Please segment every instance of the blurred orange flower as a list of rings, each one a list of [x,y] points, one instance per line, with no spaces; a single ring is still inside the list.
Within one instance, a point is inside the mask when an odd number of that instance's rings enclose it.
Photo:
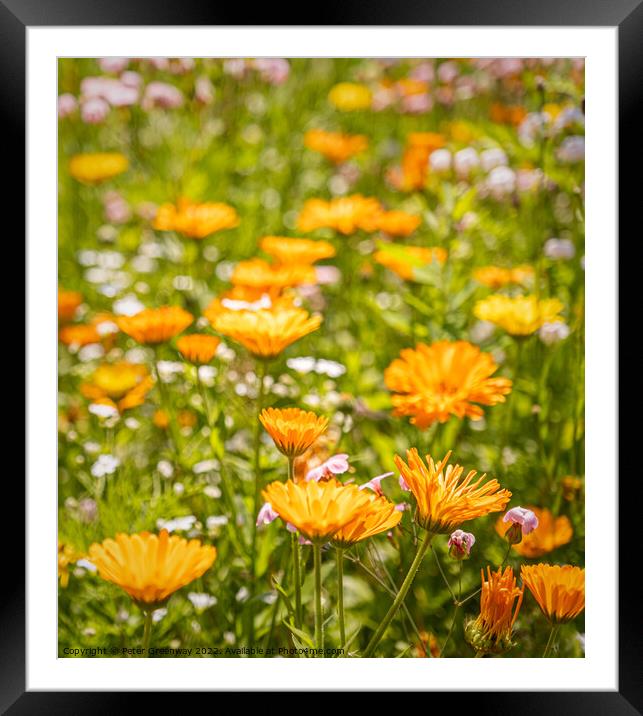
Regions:
[[[154,383],[145,366],[141,364],[135,364],[123,361],[115,364],[103,364],[98,367],[87,382],[81,384],[80,391],[87,398],[96,402],[115,405],[120,412],[141,405],[144,401],[147,394],[152,388]]]
[[[307,284],[316,284],[316,271],[310,264],[291,264],[273,265],[259,258],[255,258],[237,262],[230,279],[232,284],[268,290],[273,289],[279,289]]]
[[[387,211],[380,215],[378,227],[381,231],[391,236],[408,236],[416,230],[421,222],[421,217],[398,210]]]
[[[473,270],[473,278],[480,283],[490,288],[497,289],[509,284],[525,284],[533,280],[534,274],[534,269],[530,266],[526,265],[522,265],[511,268],[506,268],[494,266],[486,266]]]
[[[440,247],[426,247],[408,246],[400,247],[396,246],[393,250],[381,250],[374,253],[373,257],[376,262],[388,268],[402,278],[406,280],[413,280],[414,276],[414,269],[423,267],[428,265],[435,261],[443,265],[447,258],[447,254],[446,250]]]
[[[304,139],[305,146],[310,149],[321,154],[334,163],[339,164],[366,150],[368,146],[368,139],[363,135],[354,135],[338,132],[330,132],[320,129],[313,129],[306,132]]]
[[[73,319],[78,308],[83,300],[83,296],[80,292],[72,291],[68,291],[59,287],[58,290],[58,318],[60,322],[66,322]]]
[[[225,203],[213,202],[198,203],[185,198],[180,198],[176,206],[167,203],[160,206],[153,223],[155,229],[165,231],[175,231],[191,238],[198,239],[203,239],[213,233],[238,226],[239,218],[235,209]]]
[[[309,232],[321,228],[331,228],[345,235],[352,234],[359,230],[367,232],[372,232],[378,229],[380,217],[383,212],[382,206],[377,199],[356,194],[351,196],[332,199],[328,201],[320,199],[310,199],[306,201],[297,221],[298,230]]]
[[[92,324],[75,324],[63,326],[59,333],[59,338],[62,343],[69,346],[76,346],[80,347],[91,344],[101,342],[101,336],[96,326]]]
[[[180,333],[195,320],[190,313],[177,306],[164,306],[156,309],[145,309],[132,316],[123,316],[118,319],[118,326],[125,333],[140,343],[147,344],[156,344],[168,341]]]
[[[273,257],[280,265],[309,265],[323,259],[335,256],[336,252],[334,247],[326,241],[301,238],[294,238],[274,236],[266,236],[261,239],[260,246],[262,250]]]
[[[207,364],[212,360],[220,343],[220,338],[206,334],[189,334],[191,335],[182,336],[177,339],[177,347],[183,358],[188,361],[197,364]]]

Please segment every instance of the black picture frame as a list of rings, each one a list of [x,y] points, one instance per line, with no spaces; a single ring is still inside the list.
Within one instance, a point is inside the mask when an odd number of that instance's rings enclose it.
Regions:
[[[619,148],[619,227],[625,226],[640,215],[640,137],[642,120],[639,112],[643,72],[643,0],[445,0],[359,3],[355,0],[328,0],[318,11],[320,17],[296,23],[273,4],[253,9],[225,7],[201,0],[162,4],[146,0],[0,0],[0,54],[3,77],[0,86],[6,176],[11,170],[11,180],[5,189],[4,206],[14,208],[25,202],[25,72],[26,28],[36,26],[131,25],[237,25],[251,13],[255,25],[336,25],[618,26]],[[643,712],[641,593],[628,578],[639,559],[637,529],[640,517],[633,485],[641,478],[633,460],[637,419],[625,420],[624,407],[619,403],[620,426],[605,425],[605,431],[618,430],[619,460],[613,474],[603,476],[610,488],[619,473],[627,477],[619,484],[619,640],[618,691],[534,692],[463,692],[447,695],[451,710],[475,709],[479,713],[537,715],[629,716]],[[48,692],[26,691],[25,563],[16,543],[26,526],[24,487],[13,471],[11,475],[13,495],[4,497],[11,508],[5,508],[4,559],[13,551],[14,564],[5,566],[0,595],[0,712],[13,716],[47,714],[112,714],[128,708],[150,708],[150,693]],[[639,245],[640,227],[630,242],[619,242],[619,306],[640,305],[636,279],[627,280],[637,264],[632,248]],[[619,374],[634,351],[623,345],[619,352]],[[165,709],[183,694],[162,694]],[[427,708],[435,709],[439,693],[427,697]],[[626,323],[615,316],[625,335]],[[35,445],[26,445],[26,460]],[[466,689],[466,670],[462,682]]]

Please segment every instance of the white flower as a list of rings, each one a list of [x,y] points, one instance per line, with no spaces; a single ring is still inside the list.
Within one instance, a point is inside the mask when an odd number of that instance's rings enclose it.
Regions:
[[[486,181],[486,187],[492,196],[497,199],[500,199],[514,191],[516,186],[516,175],[513,170],[506,166],[497,166],[490,171]]]
[[[455,153],[453,159],[453,163],[455,171],[459,176],[464,177],[468,176],[471,172],[479,167],[480,161],[477,152],[472,147],[467,147]]]
[[[488,321],[477,321],[471,328],[470,332],[471,338],[474,342],[479,343],[483,342],[492,336],[495,329],[495,325]]]
[[[91,572],[96,572],[97,570],[96,566],[92,562],[87,559],[82,558],[76,562],[76,566]]]
[[[158,362],[157,366],[160,378],[165,383],[171,382],[175,375],[184,373],[184,364],[180,362],[163,360]]]
[[[179,496],[183,494],[185,490],[185,488],[183,484],[179,482],[178,482],[173,485],[173,490],[175,494]]]
[[[157,529],[161,530],[164,529],[169,532],[178,531],[186,531],[192,528],[195,523],[196,523],[197,519],[194,515],[188,515],[168,520],[166,520],[159,518],[156,523]]]
[[[194,474],[201,474],[212,471],[216,470],[220,467],[220,463],[215,459],[211,459],[209,460],[205,460],[197,463],[192,467]]]
[[[162,460],[157,463],[157,470],[163,477],[168,478],[172,477],[174,470],[172,463],[167,460]]]
[[[132,316],[142,311],[145,307],[134,294],[128,294],[128,295],[118,300],[113,303],[113,310],[116,315]]]
[[[140,423],[136,418],[130,417],[125,419],[125,423],[126,427],[131,430],[136,430],[140,427]]]
[[[81,362],[87,362],[101,358],[104,354],[103,346],[98,343],[94,343],[81,347],[78,353],[78,357]]]
[[[287,366],[298,373],[305,374],[315,371],[316,361],[314,357],[306,356],[308,357],[301,357],[291,358],[287,360]]]
[[[489,172],[496,167],[502,166],[506,166],[508,162],[505,152],[500,148],[491,148],[484,151],[480,154],[480,159],[482,167],[485,172]]]
[[[224,515],[211,515],[206,520],[206,528],[209,530],[213,530],[228,523],[228,517]]]
[[[161,609],[154,610],[152,613],[152,619],[154,623],[158,623],[160,621],[166,616],[167,612],[167,608],[159,608]]]
[[[336,378],[342,375],[346,372],[346,367],[337,362],[324,359],[317,359],[315,367],[315,371],[316,373],[325,375],[331,378]]]
[[[244,586],[239,589],[235,597],[238,602],[243,602],[248,599],[249,594],[249,590]]]
[[[550,238],[545,242],[544,249],[544,253],[547,258],[554,259],[565,259],[565,260],[573,258],[575,254],[575,248],[573,242],[568,239]]]
[[[432,172],[439,173],[447,172],[451,168],[452,158],[451,152],[448,149],[442,148],[432,152],[429,157],[429,167]]]
[[[216,368],[207,365],[203,365],[198,367],[198,373],[199,379],[201,383],[208,387],[212,386],[217,373]]]
[[[552,345],[567,338],[570,334],[570,330],[567,324],[561,321],[556,322],[547,322],[543,324],[539,330],[539,337],[542,342],[547,345]]]
[[[568,136],[563,141],[558,149],[557,154],[559,160],[564,163],[576,163],[584,160],[585,154],[585,140],[583,136]]]
[[[189,592],[187,596],[189,600],[198,611],[204,610],[216,604],[218,599],[214,596],[206,593]]]
[[[104,454],[99,456],[98,460],[91,466],[91,474],[95,477],[99,478],[104,476],[113,474],[120,464],[120,460],[114,456],[109,454]]]

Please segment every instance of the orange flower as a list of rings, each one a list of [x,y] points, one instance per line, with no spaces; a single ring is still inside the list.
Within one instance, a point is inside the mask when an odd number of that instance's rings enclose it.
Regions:
[[[474,270],[473,275],[476,281],[490,288],[497,289],[509,284],[525,284],[531,281],[534,275],[534,271],[532,267],[527,265],[523,265],[512,268],[505,268],[494,266],[486,266]]]
[[[72,320],[74,317],[77,309],[83,301],[83,296],[81,293],[74,291],[69,291],[59,288],[58,289],[58,318],[60,322],[64,322]]]
[[[421,219],[418,215],[409,214],[403,211],[397,210],[392,211],[387,211],[381,214],[378,223],[378,228],[385,233],[391,236],[408,236],[416,230],[421,223]]]
[[[312,481],[295,483],[290,480],[285,483],[278,481],[270,483],[262,493],[264,498],[284,521],[293,525],[303,536],[316,543],[328,542],[340,530],[351,522],[363,511],[370,507],[370,496],[353,484],[344,485],[336,480],[318,482]]]
[[[528,534],[523,534],[521,542],[513,545],[513,549],[519,554],[528,558],[534,558],[539,557],[569,542],[573,535],[573,529],[570,520],[564,515],[556,517],[547,509],[530,506],[526,508],[534,512],[538,519],[538,527]],[[496,531],[503,538],[508,528],[507,523],[503,523],[501,517],[496,524]]]
[[[165,410],[159,409],[155,411],[153,417],[153,421],[154,425],[160,429],[166,429],[169,425],[169,416]]]
[[[165,231],[175,231],[191,238],[198,239],[203,239],[213,233],[238,226],[239,218],[234,208],[224,203],[214,202],[197,203],[185,198],[180,198],[176,207],[169,203],[163,204],[159,208],[153,224],[154,229]]]
[[[257,358],[270,359],[276,357],[287,347],[302,337],[316,330],[322,322],[321,316],[310,316],[303,308],[287,308],[278,306],[273,309],[247,310],[228,310],[217,313],[209,313],[207,317],[214,329],[240,343]]]
[[[220,339],[214,336],[203,334],[190,334],[192,335],[181,336],[177,341],[177,347],[183,358],[188,361],[197,364],[207,364],[212,360],[220,343]]]
[[[516,126],[520,125],[527,115],[527,111],[524,107],[516,105],[505,105],[496,102],[491,105],[490,116],[493,122],[505,124],[510,124]]]
[[[430,132],[416,132],[408,135],[407,144],[402,159],[399,173],[394,173],[391,177],[395,187],[403,191],[409,191],[423,189],[426,183],[429,167],[428,163],[430,154],[437,149],[444,147],[446,142],[445,137],[441,134]]]
[[[394,528],[400,521],[403,513],[396,509],[394,504],[385,497],[369,493],[370,505],[362,510],[346,525],[336,532],[332,540],[333,546],[342,549],[347,549],[358,542]]]
[[[285,455],[290,458],[294,458],[303,454],[325,431],[328,425],[328,419],[324,417],[319,417],[313,413],[295,408],[280,409],[268,408],[263,410],[260,416],[260,421],[275,443],[276,447]]]
[[[392,396],[396,416],[411,416],[411,423],[423,429],[438,421],[444,424],[452,414],[461,419],[466,416],[474,420],[483,417],[483,410],[478,404],[491,406],[505,401],[504,396],[511,391],[512,381],[506,378],[490,378],[498,368],[491,355],[483,352],[476,346],[465,341],[441,341],[430,345],[418,344],[416,348],[402,350],[399,358],[394,360],[384,372],[385,385],[396,394]]]
[[[71,176],[78,181],[88,184],[97,184],[114,177],[122,173],[128,169],[129,163],[127,158],[123,155],[119,153],[89,153],[85,154],[78,154],[72,157],[69,164],[69,171]]]
[[[516,587],[516,580],[511,567],[507,566],[503,572],[501,567],[494,573],[487,566],[487,580],[482,569],[481,571],[482,585],[480,603],[480,613],[477,619],[465,626],[465,639],[480,653],[501,653],[513,647],[512,636],[512,630],[522,604],[524,589]]]
[[[149,344],[156,344],[168,341],[180,333],[195,320],[192,315],[178,306],[164,306],[156,309],[146,309],[132,316],[123,316],[118,319],[118,326],[125,333],[140,343]]]
[[[316,273],[314,268],[309,265],[286,264],[279,266],[272,265],[259,258],[238,262],[233,271],[230,281],[235,285],[240,285],[267,290],[272,289],[284,289],[282,288],[316,283]]]
[[[407,463],[400,457],[396,455],[394,460],[402,479],[415,498],[417,506],[415,520],[420,526],[432,533],[450,533],[466,521],[502,510],[511,498],[511,493],[505,489],[501,489],[496,479],[492,479],[483,484],[484,474],[474,482],[472,481],[478,472],[472,470],[462,479],[464,468],[458,465],[447,465],[451,452],[447,453],[444,459],[436,465],[430,455],[426,455],[427,465],[422,461],[416,448],[407,450]]]
[[[546,618],[553,624],[561,624],[572,620],[582,612],[585,606],[585,570],[575,566],[567,565],[563,566],[544,564],[534,565],[521,565],[521,576],[524,584],[532,594]]]
[[[92,324],[74,324],[64,326],[60,331],[59,338],[64,345],[80,347],[91,344],[101,342],[101,336],[96,326]]]
[[[261,249],[276,259],[280,265],[296,265],[303,266],[312,264],[320,260],[335,256],[336,252],[333,246],[325,241],[300,238],[293,238],[273,236],[266,236],[259,241]]]
[[[113,364],[103,364],[96,369],[88,382],[81,384],[80,389],[82,394],[88,399],[105,404],[111,404],[118,408],[119,412],[139,406],[143,403],[147,394],[153,388],[153,381],[144,365],[125,362],[120,362]]]
[[[330,132],[319,129],[314,129],[306,132],[304,139],[305,146],[310,149],[321,154],[334,163],[339,164],[366,150],[368,146],[368,139],[363,135],[352,135],[339,132]]]
[[[331,228],[338,232],[346,235],[354,233],[359,230],[370,232],[378,230],[379,220],[383,210],[379,201],[374,198],[368,198],[358,194],[352,196],[333,199],[329,201],[318,199],[310,199],[306,201],[297,221],[299,230],[309,232],[321,228]]]
[[[408,280],[414,280],[414,269],[429,265],[435,261],[443,265],[447,258],[447,251],[440,247],[394,246],[387,246],[386,248],[376,252],[373,257],[376,262],[388,268],[402,278]]]
[[[198,540],[187,540],[163,530],[157,535],[146,532],[131,535],[117,534],[115,538],[92,544],[89,549],[89,559],[97,567],[98,573],[102,578],[119,586],[145,611],[158,608],[177,590],[203,575],[214,563],[216,556],[216,547],[201,544]]]

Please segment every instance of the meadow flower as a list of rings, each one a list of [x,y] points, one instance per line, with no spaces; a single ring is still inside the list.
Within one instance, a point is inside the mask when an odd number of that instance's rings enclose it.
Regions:
[[[96,325],[92,324],[70,324],[62,327],[59,333],[59,340],[64,344],[70,347],[80,347],[101,342],[101,336],[97,329]]]
[[[362,84],[343,82],[335,85],[330,91],[328,97],[329,102],[341,111],[352,111],[371,108],[372,94],[368,87]]]
[[[381,231],[390,236],[399,236],[406,237],[413,233],[421,224],[421,217],[403,211],[395,210],[393,211],[385,211],[379,216],[378,223],[378,227]]]
[[[122,316],[117,319],[118,326],[121,330],[139,343],[148,344],[156,344],[168,341],[180,333],[192,323],[194,319],[192,315],[178,306],[165,306],[155,309],[146,309],[132,316]]]
[[[517,105],[507,105],[497,102],[491,104],[490,117],[493,122],[501,124],[509,124],[517,127],[521,125],[527,116],[527,111],[523,106]]]
[[[326,241],[274,236],[266,236],[261,239],[259,243],[261,249],[275,259],[280,265],[288,265],[292,264],[302,266],[309,265],[321,260],[335,256],[336,252],[334,247]]]
[[[454,170],[459,177],[467,177],[480,166],[480,161],[479,157],[475,149],[471,147],[467,147],[460,150],[454,154],[453,161]]]
[[[557,321],[553,322],[547,322],[543,323],[538,332],[540,340],[546,345],[552,345],[566,339],[570,334],[570,329],[568,325],[562,321]]]
[[[301,410],[297,408],[276,409],[268,408],[262,411],[259,418],[263,426],[272,438],[277,448],[285,455],[291,459],[301,455],[324,433],[328,426],[328,418],[320,417],[311,412]]]
[[[343,163],[352,157],[366,150],[368,146],[368,139],[363,135],[352,135],[340,132],[330,132],[320,129],[313,129],[306,132],[304,139],[304,145],[308,148],[321,154],[331,161],[337,164]]]
[[[327,201],[320,199],[310,199],[306,201],[297,219],[297,226],[300,231],[309,232],[321,228],[331,228],[340,233],[347,235],[359,231],[372,232],[378,229],[380,216],[384,212],[378,199],[357,194],[352,196],[338,198]]]
[[[434,150],[429,156],[429,167],[431,172],[438,173],[448,172],[451,168],[452,162],[452,155],[450,151],[444,148]]]
[[[78,552],[71,544],[58,540],[58,575],[61,587],[64,588],[68,587],[70,573],[69,570],[69,565],[76,562],[82,558],[82,554]]]
[[[145,611],[160,608],[174,592],[201,576],[212,566],[216,557],[216,547],[201,544],[198,540],[186,540],[162,530],[158,535],[146,532],[130,535],[120,533],[113,539],[109,538],[100,543],[93,543],[89,549],[89,558],[96,566],[100,577],[119,586]]]
[[[283,58],[257,58],[252,63],[253,67],[259,72],[262,79],[267,82],[274,85],[280,85],[285,83],[289,77],[290,69],[290,65],[289,61]]]
[[[372,498],[353,484],[344,485],[333,479],[328,481],[304,481],[296,483],[290,480],[285,483],[278,481],[269,484],[263,491],[262,495],[284,522],[290,523],[306,538],[315,543],[327,542],[339,531],[370,506]]]
[[[585,570],[575,566],[566,565],[562,566],[541,563],[536,565],[521,565],[521,576],[523,583],[529,590],[545,616],[553,625],[562,624],[572,620],[582,612],[585,606]]]
[[[412,448],[406,452],[407,462],[396,454],[394,461],[400,473],[416,500],[415,522],[429,532],[437,534],[450,533],[466,521],[502,510],[511,497],[511,492],[501,488],[496,479],[491,479],[483,483],[484,474],[473,483],[477,471],[471,470],[463,477],[464,468],[458,465],[447,465],[451,451],[437,465],[429,455],[426,456],[427,464],[422,460],[416,448]]]
[[[476,281],[490,288],[497,289],[510,284],[525,284],[531,281],[534,276],[534,271],[532,267],[527,265],[522,265],[511,268],[506,268],[495,266],[485,266],[474,270],[473,276]]]
[[[512,630],[522,604],[524,589],[517,587],[516,580],[511,567],[507,566],[503,572],[501,567],[494,573],[488,566],[486,580],[484,570],[481,570],[482,585],[480,603],[480,613],[476,620],[468,623],[465,628],[465,638],[477,652],[498,654],[508,650],[514,646],[512,639]]]
[[[144,402],[146,394],[153,388],[153,381],[144,365],[122,361],[117,363],[100,365],[94,372],[88,381],[81,384],[80,391],[86,398],[117,407],[120,412],[140,405]]]
[[[534,518],[537,526],[527,531],[523,526],[522,533],[522,540],[517,544],[513,544],[513,549],[522,556],[532,559],[546,554],[571,541],[573,534],[573,527],[568,517],[564,515],[554,516],[549,509],[532,506],[525,511],[532,515],[530,521],[533,526]],[[504,518],[496,521],[496,531],[501,536],[505,536],[507,530]]]
[[[200,613],[217,604],[217,598],[210,594],[206,593],[188,592],[187,597],[199,614]]]
[[[348,471],[349,467],[348,458],[348,454],[343,453],[332,456],[316,467],[312,468],[305,473],[305,481],[313,480],[317,481],[325,479],[329,479],[338,474],[342,474]]]
[[[177,108],[183,105],[184,98],[182,93],[176,86],[163,82],[155,81],[148,84],[145,88],[144,94],[141,102],[141,106],[145,111],[149,111],[154,108]]]
[[[98,65],[103,72],[112,73],[119,73],[126,69],[131,58],[125,57],[104,57],[98,59]]]
[[[499,146],[482,151],[480,155],[480,161],[483,171],[488,172],[497,167],[507,165],[508,161],[506,153]]]
[[[126,171],[129,165],[128,159],[122,154],[114,152],[112,153],[87,153],[74,155],[69,162],[69,173],[75,179],[81,182],[89,184],[97,184],[112,178]]]
[[[177,340],[177,348],[184,359],[195,364],[207,364],[212,360],[221,341],[218,337],[213,336],[206,334],[191,334],[179,337]]]
[[[425,187],[429,169],[429,157],[436,150],[444,147],[446,140],[442,134],[430,132],[415,132],[408,135],[405,149],[403,154],[399,171],[395,171],[389,176],[395,187],[403,191],[419,190]]]
[[[538,527],[538,518],[533,511],[520,507],[516,507],[509,510],[502,519],[503,524],[509,523],[510,527],[504,531],[504,538],[511,544],[516,544],[520,543],[524,535],[528,535]]]
[[[381,485],[382,480],[393,475],[393,472],[388,472],[381,475],[375,477],[359,486],[359,489],[362,490],[368,489],[370,490],[379,496],[383,496],[383,491]]]
[[[499,326],[512,335],[523,336],[529,335],[535,332],[545,323],[557,321],[564,305],[556,298],[539,300],[534,296],[523,296],[511,297],[497,294],[481,300],[474,305],[474,315],[481,320],[489,321]]]
[[[373,259],[378,263],[386,267],[405,280],[414,280],[414,270],[431,264],[435,262],[442,265],[447,259],[447,251],[440,247],[426,247],[410,246],[396,247],[392,250],[384,249],[378,251],[373,254]]]
[[[372,494],[370,498],[370,504],[362,509],[354,518],[335,533],[331,541],[332,545],[340,549],[347,549],[359,542],[381,533],[389,531],[399,524],[402,517],[402,512],[396,509],[394,504],[383,496]]]
[[[447,544],[449,548],[449,553],[451,557],[457,560],[461,560],[468,559],[472,547],[475,543],[475,536],[471,533],[458,529],[451,533]]]
[[[269,524],[276,520],[279,516],[272,508],[271,504],[266,502],[260,509],[258,513],[256,521],[256,525],[259,526]]]
[[[110,106],[107,101],[99,97],[95,97],[83,101],[81,105],[81,118],[84,123],[89,124],[100,124],[105,121],[110,111]]]
[[[227,204],[218,202],[210,202],[198,203],[186,198],[180,198],[176,206],[170,203],[162,204],[158,209],[153,224],[153,228],[163,231],[175,231],[185,236],[195,239],[202,239],[214,233],[238,226],[239,218],[235,209]]]
[[[491,378],[498,367],[490,354],[482,352],[478,347],[465,341],[440,341],[430,345],[420,344],[414,349],[404,349],[385,371],[384,378],[387,388],[393,392],[392,400],[396,416],[411,416],[411,422],[422,430],[437,421],[446,422],[452,414],[461,419],[465,416],[475,420],[483,416],[481,405],[495,405],[505,401],[505,395],[511,391],[512,381],[503,377]]]
[[[91,475],[97,478],[108,476],[114,474],[120,464],[120,460],[115,456],[107,454],[101,454],[91,468]]]
[[[285,263],[280,265],[272,265],[259,258],[238,262],[230,278],[232,284],[256,289],[261,291],[275,289],[280,290],[287,287],[292,287],[307,284],[314,284],[316,280],[316,274],[314,268],[308,264]]]
[[[585,140],[583,136],[567,136],[562,142],[557,151],[557,158],[563,163],[577,163],[585,160]]]
[[[83,300],[83,296],[80,292],[74,291],[68,291],[58,287],[58,320],[61,322],[72,321],[78,308],[81,304]]]
[[[573,258],[575,254],[575,247],[573,242],[568,239],[550,238],[545,242],[544,249],[544,255],[548,258],[556,260],[567,260]]]
[[[278,307],[274,309],[262,309],[254,311],[244,310],[236,311],[228,310],[207,316],[214,330],[240,343],[257,358],[270,359],[275,357],[291,344],[319,328],[322,321],[321,316],[311,316],[303,309]]]
[[[78,103],[74,95],[67,93],[63,93],[58,97],[57,106],[58,117],[63,118],[68,117],[76,111],[78,107]]]
[[[489,173],[484,183],[484,187],[492,197],[499,200],[514,192],[516,188],[516,172],[509,167],[500,165],[493,168]]]

